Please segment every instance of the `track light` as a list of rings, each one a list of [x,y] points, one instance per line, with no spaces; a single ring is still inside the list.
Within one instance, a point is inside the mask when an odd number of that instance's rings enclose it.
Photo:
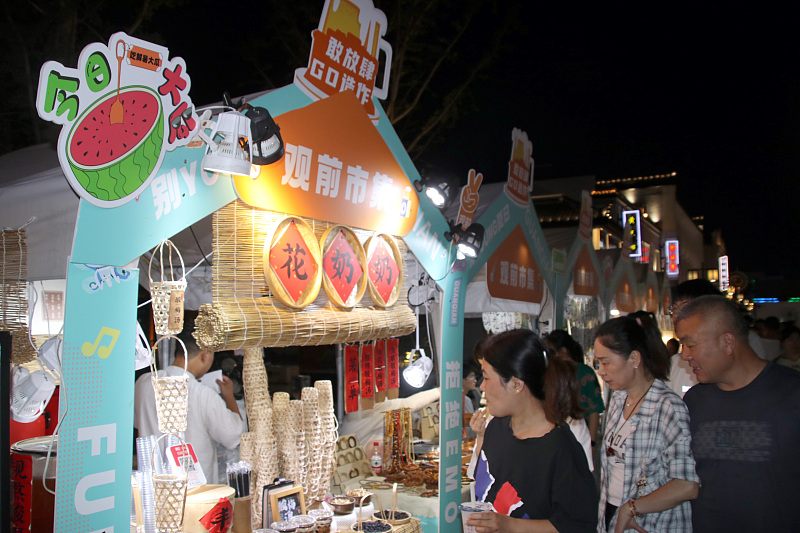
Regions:
[[[454,187],[448,178],[434,178],[430,176],[424,176],[419,180],[414,182],[414,186],[419,193],[424,191],[435,207],[443,209],[454,195]]]
[[[266,109],[262,107],[249,107],[245,113],[245,116],[250,119],[252,164],[257,165],[268,165],[278,161],[284,154],[284,144],[280,132],[280,128]]]
[[[472,258],[476,258],[482,247],[485,230],[483,226],[478,223],[472,223],[466,230],[461,227],[450,222],[450,231],[444,233],[444,238],[455,244],[459,254],[459,260],[467,257]]]

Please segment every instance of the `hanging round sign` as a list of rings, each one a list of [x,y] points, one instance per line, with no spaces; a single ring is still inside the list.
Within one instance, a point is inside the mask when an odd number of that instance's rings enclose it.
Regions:
[[[363,269],[367,264],[365,252],[354,232],[345,226],[336,225],[329,228],[322,236],[320,240],[320,246],[322,253],[322,273],[323,287],[330,300],[338,307],[349,310],[359,303],[367,287],[367,277]]]
[[[303,308],[315,300],[319,292],[322,274],[321,269],[322,260],[318,242],[311,227],[302,219],[295,217],[286,217],[275,224],[274,229],[266,238],[263,255],[263,269],[269,287],[275,299],[287,306],[296,309]]]
[[[369,238],[365,244],[367,259],[367,269],[368,287],[371,298],[379,307],[390,307],[396,302],[401,290],[403,274],[402,267],[402,256],[392,236],[384,234],[377,234]]]

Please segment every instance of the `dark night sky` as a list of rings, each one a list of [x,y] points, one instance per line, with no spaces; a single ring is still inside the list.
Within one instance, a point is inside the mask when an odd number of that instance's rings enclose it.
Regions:
[[[526,1],[524,11],[527,29],[506,41],[515,50],[502,57],[475,89],[477,109],[465,114],[430,159],[450,166],[465,179],[469,167],[483,172],[487,181],[505,180],[512,127],[522,128],[533,139],[536,179],[593,174],[601,178],[628,177],[678,172],[678,197],[690,215],[705,215],[706,231],[721,228],[733,268],[800,277],[800,253],[795,251],[800,225],[797,207],[800,190],[796,176],[800,161],[800,82],[796,31],[790,27],[786,13],[730,12],[679,9],[668,3],[625,10],[542,7]],[[201,57],[223,40],[218,30],[216,39],[168,42],[171,54],[184,57],[193,80],[192,97],[200,106],[226,89],[224,76],[203,70]],[[477,28],[468,35],[473,47],[480,47],[482,29]],[[267,88],[251,85],[238,94]],[[217,23],[225,26],[227,18],[217,14]]]

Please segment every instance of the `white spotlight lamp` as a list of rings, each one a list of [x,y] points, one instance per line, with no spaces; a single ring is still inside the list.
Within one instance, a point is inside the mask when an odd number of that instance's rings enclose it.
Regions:
[[[417,349],[414,351],[419,353],[420,357],[408,365],[403,371],[403,376],[406,382],[412,387],[417,388],[421,388],[425,383],[432,372],[433,364],[432,360],[426,356],[423,349]],[[411,352],[413,358],[414,352]]]
[[[15,421],[23,423],[30,423],[36,420],[43,412],[54,392],[55,386],[53,379],[43,370],[37,370],[32,373],[25,367],[15,367],[13,375],[12,389],[13,393],[11,409],[11,416]]]
[[[250,176],[251,165],[250,152],[250,119],[236,111],[227,111],[219,115],[211,137],[202,132],[197,134],[207,142],[207,151],[202,164],[205,171],[212,172],[217,172],[243,176]]]

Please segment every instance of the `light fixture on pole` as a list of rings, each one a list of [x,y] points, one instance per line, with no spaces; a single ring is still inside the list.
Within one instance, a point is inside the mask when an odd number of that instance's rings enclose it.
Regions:
[[[430,176],[424,176],[419,180],[414,182],[414,186],[419,193],[424,191],[435,207],[440,209],[444,208],[454,194],[454,187],[448,178],[434,178]]]
[[[476,258],[482,247],[485,230],[481,224],[477,223],[472,223],[466,230],[458,225],[454,225],[451,221],[449,231],[444,234],[445,239],[452,242],[456,245],[459,259],[464,259],[465,257]]]
[[[245,116],[250,119],[252,164],[257,165],[268,165],[278,161],[284,154],[284,144],[280,132],[280,128],[266,108],[260,107],[249,107],[245,112]]]

